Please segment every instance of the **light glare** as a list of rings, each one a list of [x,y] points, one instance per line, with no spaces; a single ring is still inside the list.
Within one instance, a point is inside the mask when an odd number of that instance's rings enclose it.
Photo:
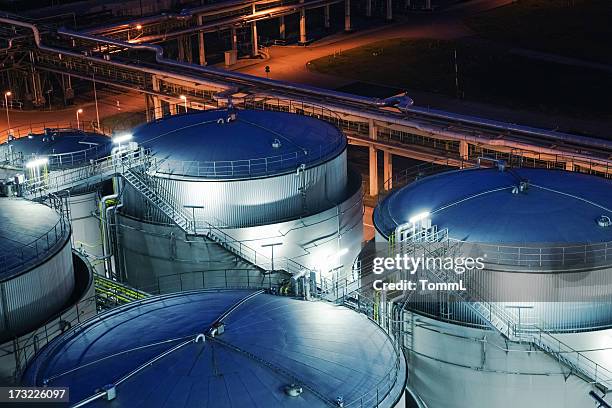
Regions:
[[[39,167],[47,164],[49,160],[48,159],[47,157],[43,157],[35,159],[34,159],[27,162],[25,167],[29,169]]]
[[[112,139],[113,143],[118,144],[126,142],[132,139],[134,135],[130,134],[122,134],[124,135],[120,135],[116,136]]]
[[[426,218],[430,216],[430,212],[429,211],[425,211],[420,213],[419,213],[409,218],[409,223],[413,224]]]

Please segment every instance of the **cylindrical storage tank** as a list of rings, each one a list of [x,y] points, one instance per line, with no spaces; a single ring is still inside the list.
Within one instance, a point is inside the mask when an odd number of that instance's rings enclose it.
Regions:
[[[140,126],[133,131],[133,140],[153,158],[149,173],[167,194],[171,195],[179,208],[187,214],[200,226],[211,224],[262,256],[278,260],[292,259],[304,266],[328,273],[332,270],[349,269],[363,239],[361,177],[347,167],[346,150],[347,138],[332,125],[314,118],[286,113],[232,109],[210,111],[173,116]],[[139,191],[126,183],[122,197],[123,207],[119,218],[122,255],[128,282],[145,290],[165,286],[158,281],[172,279],[183,289],[190,288],[180,276],[209,270],[223,271],[242,267],[222,262],[223,253],[214,254],[205,238],[185,239],[181,230],[171,225],[171,220],[143,197]],[[197,278],[196,288],[207,286],[204,278]],[[148,277],[142,277],[143,261],[146,265]]]
[[[55,172],[87,166],[93,161],[110,155],[112,147],[111,139],[105,135],[82,131],[75,129],[47,129],[42,133],[29,135],[0,144],[0,159],[6,169],[5,174],[12,175],[23,172],[27,177],[45,175],[52,177]],[[100,222],[94,213],[98,211],[100,184],[95,184],[74,187],[60,195],[66,196],[73,232],[73,246],[80,251],[88,255],[94,267],[98,273],[104,273],[104,263],[98,260],[103,257],[103,249]],[[28,163],[40,159],[46,159],[46,163],[31,169]]]
[[[73,292],[75,282],[70,241],[70,226],[67,220],[52,208],[44,205],[17,198],[0,198],[0,224],[2,228],[0,235],[0,343],[16,337],[37,327],[62,308],[66,306]]]
[[[34,329],[0,344],[0,384],[5,385],[18,384],[22,374],[31,358],[44,346],[71,327],[87,320],[97,313],[97,305],[94,288],[93,275],[93,270],[86,258],[77,252],[73,251],[72,258],[75,279],[73,292],[62,307],[55,312],[51,311],[48,318]]]
[[[512,318],[511,339],[523,335],[525,339],[544,338],[556,343],[550,350],[559,349],[568,356],[582,352],[579,359],[599,371],[599,379],[612,374],[608,352],[612,319],[612,181],[598,177],[565,171],[521,168],[509,169],[499,168],[452,171],[423,178],[393,192],[378,205],[373,215],[377,241],[382,248],[399,247],[398,241],[423,240],[427,232],[449,244],[444,255],[454,259],[481,258],[483,266],[457,272],[465,284],[467,296],[443,291],[425,294],[412,293],[408,306],[412,330],[409,339],[413,387],[430,406],[471,407],[551,406],[579,407],[592,402],[589,392],[591,385],[574,376],[568,381],[562,372],[571,370],[534,343],[515,344],[488,330],[489,326],[504,327],[505,322],[488,321],[470,305],[478,303],[487,307],[492,320],[498,315]],[[443,248],[439,243],[421,242],[413,247]],[[482,398],[495,389],[496,399]],[[422,272],[433,280],[434,273]]]
[[[194,291],[151,298],[126,305],[103,314],[68,332],[42,351],[27,369],[22,379],[23,386],[61,386],[70,388],[71,405],[86,400],[102,390],[108,390],[84,405],[88,407],[105,406],[110,403],[119,406],[171,407],[179,405],[185,407],[213,406],[217,408],[232,407],[404,407],[404,388],[406,380],[406,367],[403,355],[388,335],[372,321],[350,309],[323,302],[311,302],[257,292],[232,290],[228,291]]]

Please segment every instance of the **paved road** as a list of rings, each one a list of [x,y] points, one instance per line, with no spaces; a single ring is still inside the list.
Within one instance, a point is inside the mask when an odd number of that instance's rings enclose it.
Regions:
[[[465,16],[509,3],[510,0],[475,0],[465,3],[460,3],[439,14],[421,14],[409,15],[392,24],[349,34],[341,33],[316,42],[307,47],[291,46],[274,46],[270,48],[270,59],[236,69],[238,71],[259,76],[265,76],[264,66],[270,66],[270,77],[274,79],[308,84],[325,88],[336,89],[355,82],[354,80],[327,75],[309,71],[307,66],[309,61],[385,39],[404,38],[430,38],[451,40],[469,36],[473,34],[461,21]],[[514,110],[503,107],[468,101],[460,100],[437,94],[407,89],[418,105],[515,123],[530,125],[547,129],[556,129],[573,133],[582,133],[607,137],[612,126],[612,121],[589,120],[550,115],[526,110]]]
[[[58,124],[64,125],[68,123],[73,123],[76,128],[76,112],[78,108],[83,109],[83,113],[79,115],[79,120],[90,123],[96,120],[96,111],[93,93],[86,93],[80,95],[76,98],[74,106],[58,110],[26,111],[12,110],[9,112],[11,128],[15,129],[19,127],[45,123],[48,127],[52,127]],[[106,117],[112,116],[124,112],[132,112],[143,111],[145,108],[144,97],[136,92],[128,92],[98,91],[98,107],[101,120]],[[0,113],[0,138],[4,138],[6,134],[7,124],[6,112],[3,109]]]

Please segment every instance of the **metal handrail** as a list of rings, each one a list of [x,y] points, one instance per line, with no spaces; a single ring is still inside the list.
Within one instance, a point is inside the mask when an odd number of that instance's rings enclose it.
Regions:
[[[83,311],[92,309],[96,311],[97,297],[95,295],[82,299],[69,309],[52,318],[29,335],[16,343],[17,348],[13,351],[16,361],[16,380],[20,378],[28,364],[41,348],[50,343],[53,339],[62,334],[67,330],[79,324],[89,318],[89,316],[82,318]]]
[[[567,268],[572,268],[576,269],[597,266],[612,266],[612,241],[591,244],[571,245],[559,245],[543,246],[539,244],[529,245],[501,245],[472,242],[450,239],[455,242],[476,247],[486,255],[485,264],[492,265],[533,268],[543,268],[539,271],[557,271],[572,270]]]
[[[354,407],[373,406],[378,406],[395,385],[397,381],[401,365],[401,353],[398,340],[389,330],[378,323],[375,318],[374,313],[376,306],[376,302],[361,293],[362,292],[358,290],[350,293],[343,298],[343,302],[344,306],[364,315],[371,321],[384,331],[394,350],[396,358],[393,365],[390,369],[373,388],[370,388],[359,397],[345,403],[344,407]],[[347,298],[351,296],[355,296],[359,299],[357,305],[347,302]],[[369,404],[375,400],[376,404]]]
[[[7,139],[4,140],[7,141],[9,136],[16,139],[35,134],[43,134],[46,129],[59,130],[66,130],[79,131],[89,133],[95,133],[109,136],[113,134],[113,130],[107,127],[99,125],[96,122],[80,120],[78,124],[74,121],[57,121],[37,122],[19,126],[14,126],[10,128],[0,129],[0,135],[6,135]]]
[[[43,203],[58,212],[59,218],[55,224],[46,232],[31,242],[25,243],[14,249],[9,254],[5,254],[0,257],[0,272],[7,275],[2,277],[3,281],[13,276],[6,273],[17,270],[24,266],[35,262],[47,256],[51,248],[55,247],[59,242],[64,242],[67,237],[67,233],[70,229],[70,224],[66,217],[63,207],[62,201],[58,199],[54,199]]]
[[[510,340],[520,342],[528,342],[550,353],[561,362],[575,367],[589,377],[587,381],[595,385],[600,384],[608,388],[612,387],[612,372],[589,358],[583,353],[573,348],[554,336],[552,332],[544,328],[544,323],[524,325],[517,323],[516,316],[496,302],[488,302],[479,297],[479,292],[472,287],[469,292],[469,296],[463,292],[457,292],[457,296],[467,305]],[[418,245],[424,252],[426,256],[437,255],[431,249],[431,244]],[[505,331],[496,326],[492,319],[495,319],[507,327]],[[455,245],[452,241],[448,240],[440,244],[451,247]],[[452,281],[452,279],[445,279],[452,274],[443,273],[443,282]],[[478,310],[479,305],[483,306],[489,315]],[[574,356],[576,360],[572,361],[568,356]],[[437,274],[431,273],[438,279]]]
[[[153,159],[159,163],[156,166],[156,172],[162,175],[196,177],[216,178],[235,177],[253,177],[264,176],[277,173],[278,169],[294,171],[306,159],[310,161],[320,159],[332,153],[342,145],[342,139],[338,143],[322,146],[317,150],[298,151],[282,155],[270,156],[259,158],[242,160],[222,161],[190,161],[166,159]]]
[[[127,169],[147,163],[148,157],[145,150],[140,149],[131,151],[120,153],[104,157],[97,160],[91,161],[89,165],[71,169],[52,171],[47,174],[27,178],[23,184],[23,191],[25,195],[43,195],[49,192],[57,192],[80,183],[84,183],[93,178],[106,175],[110,176],[124,171]]]
[[[81,150],[65,153],[60,153],[42,154],[38,155],[33,153],[29,156],[10,154],[7,150],[5,153],[5,162],[16,167],[24,167],[28,160],[43,157],[48,158],[47,168],[54,170],[75,167],[81,165],[90,164],[90,160],[96,160],[108,156],[111,152],[112,146],[111,143],[103,145],[97,145]],[[63,130],[53,130],[61,132]]]
[[[248,262],[267,271],[272,271],[272,259],[234,238],[226,232],[206,220],[197,220],[193,219],[188,227],[188,232],[207,235],[226,248]],[[145,178],[147,186],[153,190],[157,196],[165,200],[169,204],[172,209],[173,213],[168,215],[174,220],[177,215],[188,222],[193,217],[185,211],[183,207],[172,193],[161,183],[157,180],[145,172],[139,174]],[[296,274],[305,270],[310,272],[310,269],[303,266],[295,261],[285,257],[274,258],[274,270],[284,270],[292,274]],[[149,164],[153,170],[157,167],[153,157],[153,165]]]

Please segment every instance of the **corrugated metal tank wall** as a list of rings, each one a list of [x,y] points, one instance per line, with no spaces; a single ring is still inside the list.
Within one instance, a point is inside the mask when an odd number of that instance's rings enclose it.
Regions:
[[[184,232],[174,225],[163,225],[142,222],[122,215],[118,215],[119,228],[120,258],[126,272],[125,278],[129,284],[139,289],[152,293],[170,293],[178,291],[205,288],[246,287],[268,287],[270,279],[264,277],[260,270],[241,260],[216,243],[204,237],[194,237],[186,238]],[[273,276],[273,284],[285,276]]]
[[[203,180],[193,181],[159,178],[165,187],[186,206],[204,206],[194,210],[196,219],[205,220],[219,226],[246,227],[274,223],[287,219],[296,218],[306,213],[311,214],[326,210],[342,200],[346,196],[347,174],[346,149],[340,155],[325,163],[304,170],[303,178],[295,172],[271,177],[244,180],[218,181]],[[134,190],[127,185],[124,197],[124,211],[131,216],[141,219],[159,222],[168,221],[159,211],[153,208]],[[307,192],[303,198],[301,190],[302,184]]]
[[[58,311],[64,306],[72,294],[75,282],[70,241],[67,239],[65,245],[58,252],[41,264],[19,275],[0,284],[2,300],[0,307],[0,342],[9,339],[14,335],[22,333],[32,329]]]
[[[461,408],[478,408],[553,407],[576,408],[591,406],[593,401],[588,393],[592,388],[590,384],[573,375],[567,376],[557,360],[525,344],[505,343],[502,338],[489,330],[475,329],[448,324],[416,315],[414,325],[410,333],[412,348],[408,354],[409,384],[430,407]],[[590,343],[584,343],[578,348],[582,350],[596,348],[602,343],[594,340]],[[567,334],[574,338],[583,338],[585,334]],[[569,339],[564,336],[563,341],[570,343]]]
[[[186,239],[184,232],[175,226],[140,221],[128,216],[119,215],[119,238],[122,251],[121,260],[127,272],[127,281],[132,285],[146,291],[165,293],[181,290],[211,287],[268,287],[269,279],[262,281],[263,276],[256,267],[240,260],[219,245],[203,237]],[[349,270],[360,249],[363,238],[362,216],[363,207],[360,175],[352,174],[350,188],[351,194],[340,204],[318,214],[283,222],[248,228],[226,229],[228,234],[264,256],[271,257],[270,249],[260,246],[270,242],[284,242],[275,251],[275,259],[290,258],[311,268],[320,269],[334,263],[333,267],[342,265]],[[344,247],[346,252],[339,258],[329,259]],[[276,276],[273,284],[284,276]]]
[[[68,204],[70,212],[70,218],[72,230],[72,237],[73,247],[78,250],[84,251],[90,258],[90,260],[97,273],[104,274],[104,262],[95,262],[95,258],[103,256],[102,239],[100,227],[100,222],[95,215],[99,203],[97,191],[85,193],[76,195],[71,195],[68,200]]]

